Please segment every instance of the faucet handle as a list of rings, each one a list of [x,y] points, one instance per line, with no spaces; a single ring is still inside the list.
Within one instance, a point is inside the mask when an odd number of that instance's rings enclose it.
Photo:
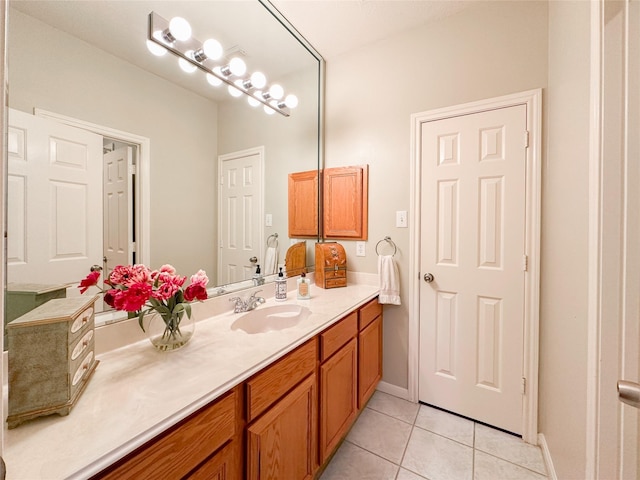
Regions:
[[[256,298],[257,293],[261,292],[263,290],[258,290],[254,292],[253,292],[249,298],[252,299]]]

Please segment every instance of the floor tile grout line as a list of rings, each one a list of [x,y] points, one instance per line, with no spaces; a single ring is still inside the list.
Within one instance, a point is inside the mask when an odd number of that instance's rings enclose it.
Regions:
[[[395,466],[399,469],[401,465],[380,455],[380,454],[373,452],[364,447],[353,442],[349,440],[345,439],[344,442],[346,442],[358,448],[379,458]]]
[[[478,448],[474,448],[474,450],[502,461],[529,471],[548,479],[548,473],[542,473],[529,467],[516,463],[512,461]]]
[[[475,472],[475,461],[476,451],[489,455],[494,458],[504,461],[514,466],[519,467],[546,478],[549,478],[546,473],[542,473],[529,467],[516,463],[512,461],[490,453],[476,447],[476,428],[479,423],[469,419],[473,424],[473,428],[472,447],[447,436],[420,426],[416,425],[416,423],[422,404],[418,404],[418,408],[415,415],[412,424],[395,416],[376,409],[369,405],[365,407],[375,412],[403,423],[412,425],[411,431],[408,439],[405,445],[401,459],[399,464],[385,458],[361,446],[349,441],[353,445],[399,467],[395,477],[399,475],[404,459],[408,445],[415,428],[419,428],[421,430],[451,441],[461,445],[472,449],[472,479]],[[410,470],[413,473],[417,473]]]

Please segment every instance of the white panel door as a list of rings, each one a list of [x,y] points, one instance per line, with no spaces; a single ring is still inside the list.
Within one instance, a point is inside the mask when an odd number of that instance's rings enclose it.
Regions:
[[[424,123],[422,127],[421,250],[420,275],[431,274],[434,280],[429,283],[421,278],[420,315],[419,400],[518,434],[522,433],[522,399],[524,312],[524,282],[523,257],[525,246],[525,150],[526,106],[520,105]]]
[[[132,179],[133,157],[133,147],[126,146],[114,150],[104,155],[104,243],[105,273],[104,278],[108,278],[108,276],[115,266],[133,263],[131,244],[133,240],[133,209],[132,194],[133,184]]]
[[[15,283],[39,283],[46,284],[77,283],[88,274],[91,265],[102,263],[102,136],[10,109],[8,133],[8,281]]]
[[[218,284],[225,284],[250,279],[255,272],[256,266],[249,260],[256,256],[258,265],[262,262],[261,255],[263,240],[263,148],[257,148],[225,155],[219,157],[219,173],[220,177],[219,194],[219,235]]]

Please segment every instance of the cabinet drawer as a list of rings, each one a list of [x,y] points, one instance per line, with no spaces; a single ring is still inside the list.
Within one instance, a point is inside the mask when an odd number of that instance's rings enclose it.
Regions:
[[[317,340],[314,338],[287,355],[246,382],[247,416],[247,421],[250,422],[256,418],[275,402],[303,379],[314,371],[317,361]]]
[[[359,313],[359,330],[361,331],[369,325],[374,319],[382,314],[382,305],[378,303],[378,299],[377,297],[372,300],[360,308]]]
[[[347,279],[345,278],[327,278],[329,279],[325,279],[325,288],[344,287],[347,285]]]
[[[149,445],[144,446],[105,475],[100,474],[97,478],[118,480],[147,478],[160,479],[172,479],[181,478],[185,476],[226,442],[233,437],[236,431],[236,397],[239,393],[235,388],[226,396],[198,412],[181,424]]]
[[[344,318],[321,334],[320,337],[321,359],[323,362],[332,355],[352,338],[356,336],[358,331],[357,324],[357,312],[353,312],[353,313]]]

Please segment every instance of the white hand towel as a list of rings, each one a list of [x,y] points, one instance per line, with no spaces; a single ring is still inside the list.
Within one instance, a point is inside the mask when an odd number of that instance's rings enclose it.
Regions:
[[[266,275],[277,273],[277,260],[278,255],[276,247],[268,247],[265,254],[263,274]]]
[[[401,304],[400,295],[400,288],[398,268],[393,258],[393,255],[379,255],[378,260],[379,286],[379,304],[390,304],[399,305]]]

